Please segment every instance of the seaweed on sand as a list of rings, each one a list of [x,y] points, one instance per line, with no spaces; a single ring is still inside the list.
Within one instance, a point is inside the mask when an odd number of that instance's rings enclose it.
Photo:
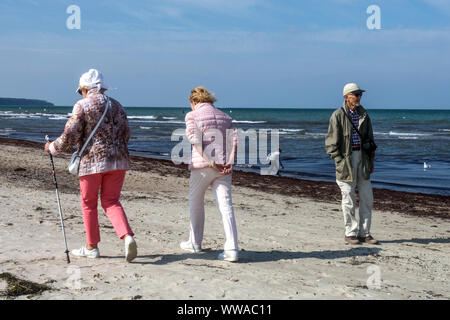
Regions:
[[[9,273],[0,273],[0,280],[6,281],[7,286],[6,290],[0,290],[0,296],[6,296],[7,298],[16,297],[24,295],[36,295],[41,293],[47,290],[51,290],[52,288],[48,286],[21,279],[20,279]]]

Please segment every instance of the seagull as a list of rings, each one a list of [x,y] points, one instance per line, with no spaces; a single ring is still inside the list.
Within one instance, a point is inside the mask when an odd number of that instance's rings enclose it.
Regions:
[[[424,169],[428,169],[431,168],[431,165],[430,165],[425,162],[424,163]]]

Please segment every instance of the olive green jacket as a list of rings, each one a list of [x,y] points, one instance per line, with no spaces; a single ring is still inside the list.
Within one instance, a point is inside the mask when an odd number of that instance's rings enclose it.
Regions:
[[[335,110],[330,119],[329,124],[328,133],[325,140],[325,148],[328,155],[335,161],[336,169],[336,179],[345,182],[353,182],[355,179],[352,168],[351,158],[352,150],[352,134],[353,126],[341,107],[340,109]],[[359,126],[358,128],[363,138],[370,137],[373,141],[373,131],[371,121],[365,109],[361,105],[356,109],[359,116]],[[370,154],[370,155],[361,148],[361,159],[364,179],[370,179],[370,171],[374,164],[375,151]],[[349,110],[345,103],[343,106],[348,115],[350,115]],[[362,140],[360,137],[361,144],[362,146]]]

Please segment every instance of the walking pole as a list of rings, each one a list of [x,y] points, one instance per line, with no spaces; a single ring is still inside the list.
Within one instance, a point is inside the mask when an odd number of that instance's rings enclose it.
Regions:
[[[67,244],[66,236],[65,232],[63,219],[62,214],[58,189],[55,171],[54,163],[53,158],[51,153],[49,153],[50,157],[51,164],[52,170],[53,183],[54,183],[56,191],[56,195],[59,213],[62,230],[63,235],[65,244],[65,251],[67,258],[67,263],[70,263],[69,252]],[[51,142],[47,134],[45,138],[47,142]]]

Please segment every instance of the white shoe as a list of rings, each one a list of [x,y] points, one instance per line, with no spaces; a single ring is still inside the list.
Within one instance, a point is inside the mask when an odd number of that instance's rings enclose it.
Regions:
[[[238,261],[238,251],[236,250],[225,250],[225,251],[219,254],[218,259],[223,261],[236,262]]]
[[[191,252],[193,253],[197,253],[201,251],[202,250],[200,245],[195,245],[189,240],[180,243],[180,248]]]
[[[137,245],[133,237],[128,235],[125,238],[125,253],[126,261],[129,262],[136,258],[137,254]]]
[[[92,258],[99,258],[100,255],[98,247],[92,250],[88,250],[84,245],[83,247],[79,249],[75,249],[70,252],[74,255],[74,256]]]

